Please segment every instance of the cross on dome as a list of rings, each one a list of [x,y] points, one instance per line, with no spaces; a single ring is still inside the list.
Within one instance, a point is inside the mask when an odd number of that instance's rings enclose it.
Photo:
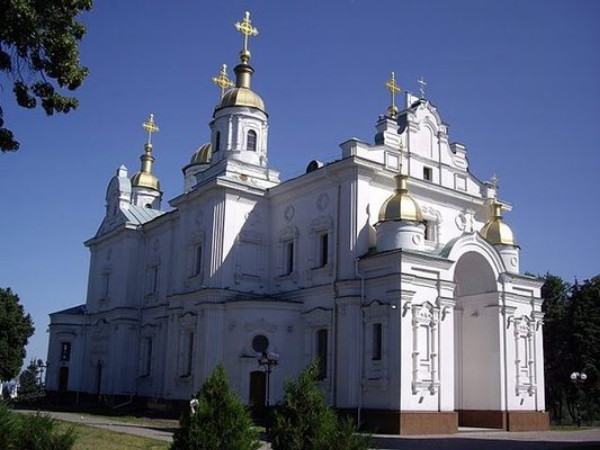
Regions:
[[[243,46],[241,54],[242,62],[247,62],[250,58],[250,53],[248,47],[249,36],[256,36],[260,33],[257,28],[252,26],[250,18],[250,12],[246,10],[243,20],[234,24],[235,28],[243,34]]]
[[[388,109],[390,116],[395,117],[398,112],[398,108],[395,105],[395,98],[396,94],[400,92],[401,88],[396,84],[395,80],[395,76],[394,72],[391,72],[391,78],[385,84],[386,88],[390,91],[391,95],[391,105]]]
[[[148,138],[147,145],[151,145],[151,139],[152,133],[155,133],[159,131],[159,128],[155,123],[153,114],[150,114],[148,121],[144,122],[142,125],[144,129],[148,132]]]
[[[221,91],[221,100],[223,97],[226,89],[234,86],[234,84],[229,78],[227,74],[227,65],[223,63],[221,71],[217,76],[212,77],[212,81],[215,85],[219,87]]]

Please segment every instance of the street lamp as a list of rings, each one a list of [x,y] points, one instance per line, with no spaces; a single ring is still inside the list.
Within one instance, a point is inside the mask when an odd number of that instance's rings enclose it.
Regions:
[[[577,389],[577,399],[576,403],[577,413],[577,426],[580,427],[581,425],[581,407],[580,402],[582,390],[581,387],[587,379],[587,375],[583,372],[573,372],[570,376],[571,381],[573,382]]]
[[[266,408],[267,412],[266,423],[266,432],[269,433],[270,426],[270,417],[269,413],[270,403],[270,375],[272,371],[273,367],[277,366],[279,361],[279,354],[272,352],[266,351],[262,351],[258,357],[258,367],[265,367],[266,377]]]
[[[38,379],[37,381],[39,386],[45,386],[44,371],[48,366],[48,362],[44,363],[43,359],[38,359],[37,361],[38,375]]]

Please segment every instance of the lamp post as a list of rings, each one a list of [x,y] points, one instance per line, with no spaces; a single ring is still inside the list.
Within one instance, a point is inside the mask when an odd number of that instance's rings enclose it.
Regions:
[[[577,391],[577,398],[576,402],[577,414],[577,426],[580,427],[581,425],[581,407],[580,403],[581,397],[581,387],[587,379],[587,375],[583,372],[573,372],[570,376],[571,381],[573,382],[576,387]]]
[[[37,381],[39,386],[45,386],[44,371],[48,366],[48,362],[44,363],[43,359],[38,359],[37,361],[38,375],[38,379]]]
[[[266,432],[269,433],[270,427],[270,384],[270,375],[272,371],[273,367],[277,366],[279,361],[279,354],[272,352],[266,351],[262,351],[258,357],[258,367],[265,367],[266,379],[266,408],[267,412],[266,421]]]

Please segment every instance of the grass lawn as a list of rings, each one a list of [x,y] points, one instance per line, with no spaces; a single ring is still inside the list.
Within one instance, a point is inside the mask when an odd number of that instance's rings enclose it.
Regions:
[[[152,450],[165,450],[169,448],[169,443],[153,439],[145,438],[127,434],[89,426],[64,422],[60,422],[60,427],[66,429],[70,427],[74,427],[77,437],[73,450],[118,450],[129,449]]]

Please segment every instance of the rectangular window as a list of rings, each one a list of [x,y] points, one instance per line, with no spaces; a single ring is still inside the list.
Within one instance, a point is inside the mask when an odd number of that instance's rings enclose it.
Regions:
[[[328,333],[327,329],[321,329],[317,331],[316,338],[317,353],[318,361],[318,367],[317,380],[324,380],[327,376],[327,365],[328,343]]]
[[[373,335],[372,338],[372,360],[376,360],[378,361],[382,359],[382,323],[374,323],[372,330]]]
[[[327,265],[329,261],[328,262],[329,250],[329,233],[325,233],[320,235],[320,267],[323,267]]]
[[[61,344],[61,355],[60,360],[63,361],[70,361],[71,347],[71,343],[69,342],[64,342],[62,343]]]
[[[195,256],[194,275],[195,276],[197,276],[201,274],[202,266],[202,246],[198,245],[196,248]]]
[[[186,370],[186,376],[190,376],[192,374],[193,364],[193,359],[194,337],[194,332],[189,332],[188,337],[187,349]]]
[[[294,270],[295,247],[293,241],[291,241],[286,244],[286,270],[285,274],[288,275],[292,274]]]
[[[432,169],[428,167],[424,167],[423,170],[423,179],[429,181],[433,180],[432,179]]]

